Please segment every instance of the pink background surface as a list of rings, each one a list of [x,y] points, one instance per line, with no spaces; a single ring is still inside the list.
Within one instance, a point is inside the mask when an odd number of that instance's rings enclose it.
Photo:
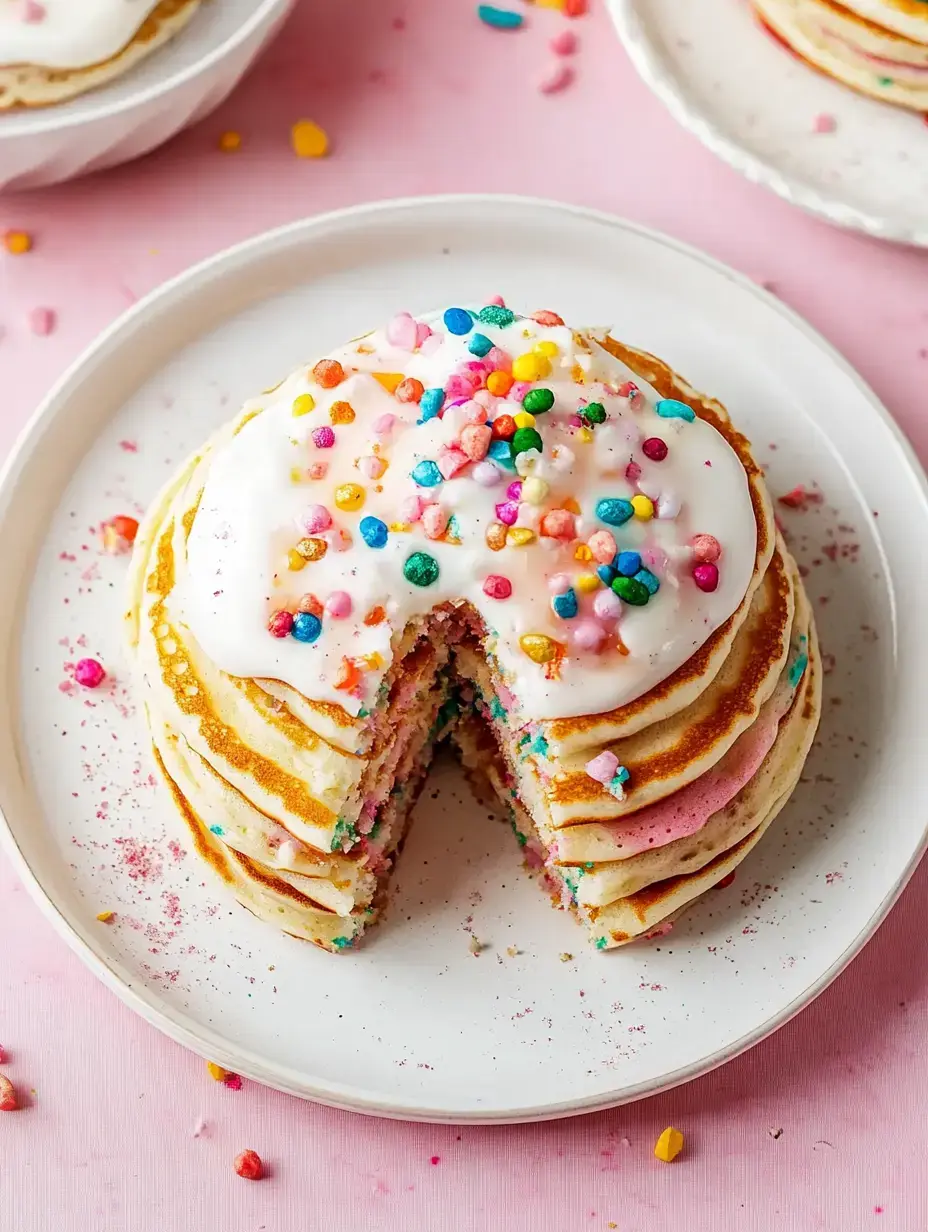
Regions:
[[[609,1113],[547,1125],[490,1129],[417,1126],[372,1120],[315,1107],[249,1084],[236,1093],[210,1080],[201,1061],[158,1035],[107,994],[52,932],[0,856],[0,1041],[10,1056],[4,1069],[26,1095],[26,1110],[0,1119],[0,1230],[6,1232],[311,1232],[619,1229],[628,1232],[684,1227],[690,1232],[838,1229],[916,1232],[925,1227],[928,1196],[922,1117],[928,1093],[928,949],[923,943],[928,867],[922,867],[888,921],[860,958],[809,1010],[753,1052],[688,1087]],[[4,451],[54,377],[129,303],[190,263],[268,227],[314,212],[379,197],[449,191],[504,191],[549,196],[611,210],[688,240],[776,289],[847,355],[878,392],[928,461],[928,254],[895,249],[827,228],[736,177],[676,126],[635,77],[599,1],[592,16],[572,25],[581,39],[577,82],[560,96],[542,97],[532,82],[548,60],[545,41],[564,23],[552,13],[531,11],[532,29],[506,36],[479,27],[470,0],[356,0],[352,4],[304,0],[270,54],[218,114],[145,161],[69,186],[0,200],[0,230],[20,226],[35,234],[35,252],[15,260],[0,253],[0,450]],[[289,124],[309,115],[330,131],[334,152],[326,161],[298,161],[288,149]],[[273,1170],[270,1179],[252,1186],[234,1177],[230,1161],[245,1145],[257,1148]],[[687,1152],[671,1167],[652,1159],[653,1141],[670,1122],[686,1132]],[[31,335],[26,316],[37,305],[55,309],[59,326],[49,338]],[[243,132],[243,151],[224,156],[215,144],[226,127]]]

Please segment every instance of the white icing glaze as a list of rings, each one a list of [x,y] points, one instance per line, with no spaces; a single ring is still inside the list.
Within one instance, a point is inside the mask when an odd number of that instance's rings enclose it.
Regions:
[[[31,3],[26,0],[0,0],[0,65],[28,64],[52,68],[75,69],[95,65],[113,57],[129,43],[149,14],[157,7],[159,0],[42,0]]]
[[[185,619],[206,654],[230,674],[281,679],[308,697],[340,703],[351,713],[371,704],[381,672],[367,672],[359,696],[333,687],[342,658],[378,653],[389,663],[392,631],[444,601],[466,598],[481,613],[492,633],[491,648],[526,718],[543,719],[605,712],[647,692],[687,660],[740,605],[755,566],[756,526],[746,474],[732,447],[708,422],[660,418],[652,407],[659,395],[587,335],[575,337],[567,326],[543,327],[524,317],[503,328],[478,322],[475,328],[514,357],[547,340],[559,347],[549,376],[533,384],[555,392],[554,410],[535,419],[545,444],[534,472],[551,486],[541,507],[520,506],[519,524],[537,527],[540,514],[571,496],[580,504],[576,538],[569,543],[539,536],[530,544],[491,551],[484,534],[516,473],[505,471],[496,487],[483,487],[470,477],[473,465],[435,488],[420,489],[409,476],[414,466],[459,435],[462,412],[454,409],[418,425],[419,406],[401,403],[368,373],[403,373],[429,388],[442,387],[463,361],[474,361],[465,338],[445,333],[437,316],[434,338],[413,353],[389,344],[382,330],[331,353],[348,375],[335,389],[322,389],[305,367],[252,406],[265,409],[215,450],[188,544],[188,572],[181,597]],[[620,549],[652,550],[661,588],[645,607],[624,606],[617,629],[629,653],[621,654],[612,635],[600,653],[578,650],[572,640],[578,620],[561,620],[552,610],[548,579],[552,574],[593,572],[597,563],[575,560],[577,545],[601,528],[611,530]],[[412,493],[440,503],[457,516],[460,544],[428,539],[419,521],[404,531],[391,530],[383,549],[367,547],[357,530],[360,519],[371,514],[389,525],[400,521],[400,506]],[[295,609],[300,596],[310,592],[322,602],[337,589],[350,593],[354,610],[346,620],[323,615],[323,634],[311,645],[271,636],[265,625],[273,609]],[[354,540],[294,573],[287,569],[287,553],[305,533],[296,529],[301,512],[318,502]],[[628,498],[644,492],[676,515],[607,528],[593,511],[600,498]],[[690,540],[697,533],[714,535],[723,547],[718,590],[705,594],[693,582]],[[520,649],[519,638],[528,633],[543,633],[567,646],[556,680]],[[319,450],[311,440],[312,430],[330,423],[329,409],[335,401],[349,402],[357,416],[352,424],[335,424],[336,446]],[[409,584],[402,565],[414,551],[426,551],[441,567],[437,582],[424,588]],[[603,402],[609,416],[586,444],[577,439],[575,413],[580,402]],[[335,508],[334,488],[347,482],[360,483],[367,492],[362,510],[348,514]],[[375,443],[389,466],[379,481],[364,477],[355,459],[372,456]],[[487,598],[481,586],[489,573],[510,578],[514,593],[506,600]],[[640,442],[656,435],[668,444],[668,457],[659,463],[645,459]],[[316,460],[329,463],[325,478],[293,482],[291,472]],[[293,417],[293,399],[309,392],[316,401],[311,413]],[[378,604],[387,609],[388,622],[368,627],[362,617]],[[522,408],[483,394],[491,404],[490,419]],[[377,437],[372,426],[386,412],[398,417],[391,432]],[[631,379],[642,393],[631,401],[610,391]],[[590,614],[595,595],[577,592],[581,618]],[[624,474],[631,458],[642,467],[636,487]]]

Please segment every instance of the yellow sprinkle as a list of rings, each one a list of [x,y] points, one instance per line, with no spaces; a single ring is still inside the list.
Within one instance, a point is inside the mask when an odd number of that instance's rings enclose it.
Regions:
[[[523,652],[534,662],[541,664],[551,662],[558,655],[558,644],[555,640],[544,634],[525,634],[520,637],[519,644]]]
[[[294,123],[291,129],[291,141],[294,152],[299,158],[318,158],[327,155],[329,144],[327,134],[319,125],[312,121],[303,119]]]
[[[30,251],[33,245],[31,236],[28,232],[11,230],[6,232],[4,236],[4,245],[7,251],[12,255],[21,255]]]
[[[515,380],[531,382],[541,380],[548,376],[551,370],[550,362],[546,356],[533,352],[528,352],[514,359],[512,367],[512,375]]]
[[[209,1075],[217,1082],[224,1082],[229,1075],[227,1071],[216,1063],[211,1062],[207,1062],[206,1065]]]
[[[96,918],[99,922],[106,923],[110,922],[114,918],[115,914],[113,911],[109,910],[97,914]]]
[[[583,426],[578,429],[575,434],[575,440],[582,443],[590,443],[594,439],[592,431],[587,427]]]
[[[565,9],[565,0],[533,0],[537,7],[561,10]]]
[[[305,393],[296,397],[292,404],[291,412],[293,417],[300,417],[309,413],[315,408],[315,400],[311,394]]]
[[[313,562],[321,559],[326,555],[328,548],[327,540],[317,537],[308,537],[300,540],[296,546],[296,551],[304,560]]]
[[[240,133],[233,130],[224,132],[220,135],[218,143],[219,149],[223,152],[236,152],[240,150],[242,145],[242,138]]]
[[[583,369],[580,365],[575,363],[571,370],[571,377],[574,383],[581,384],[585,384],[585,374]]]
[[[287,552],[288,570],[295,572],[302,570],[307,565],[307,559],[302,556],[294,547]]]
[[[535,352],[549,359],[560,355],[560,349],[557,344],[552,341],[543,340],[537,343],[534,348]]]
[[[572,497],[567,497],[562,503],[561,507],[575,515],[581,515],[581,508],[578,502]]]
[[[524,411],[520,411],[513,417],[517,428],[529,428],[535,426],[535,418],[531,413]]]
[[[335,490],[334,500],[337,507],[342,511],[351,512],[357,511],[363,506],[365,499],[365,489],[357,484],[349,483],[338,486]]]
[[[645,521],[652,519],[654,514],[654,504],[647,496],[641,494],[634,496],[631,500],[631,504],[636,518],[640,520]]]
[[[403,374],[399,373],[383,372],[372,372],[370,375],[385,389],[388,394],[393,394],[401,382],[405,379]]]
[[[297,466],[290,469],[290,478],[292,483],[302,483],[305,477],[303,470]]]
[[[546,481],[538,477],[529,475],[522,482],[521,499],[532,505],[540,505],[544,500],[549,490],[549,486]]]
[[[574,558],[577,560],[583,562],[587,562],[593,559],[592,550],[585,544],[581,544],[575,549]]]
[[[376,651],[360,657],[356,661],[359,665],[363,665],[365,670],[378,670],[385,666],[385,661],[381,655]]]
[[[535,532],[529,528],[525,527],[510,527],[507,533],[507,542],[515,546],[524,546],[534,541],[536,537]]]
[[[665,1162],[671,1162],[679,1155],[683,1148],[684,1142],[683,1134],[678,1130],[672,1127],[668,1127],[663,1131],[658,1139],[654,1149],[654,1155],[659,1159]]]
[[[590,593],[596,590],[600,585],[600,580],[596,574],[584,573],[578,576],[575,581],[575,587],[583,593]]]
[[[399,522],[389,523],[389,531],[396,533],[406,533],[410,532],[412,528],[410,524]]]

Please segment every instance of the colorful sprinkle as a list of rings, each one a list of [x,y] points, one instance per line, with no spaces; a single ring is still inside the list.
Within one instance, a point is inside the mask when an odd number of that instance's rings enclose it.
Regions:
[[[440,572],[438,562],[428,553],[416,551],[406,561],[403,568],[404,576],[411,584],[421,587],[426,587],[436,582]]]
[[[493,395],[499,397],[505,397],[511,389],[513,384],[513,378],[508,372],[497,369],[488,374],[486,385],[489,392]]]
[[[365,489],[358,484],[348,483],[339,486],[335,489],[334,500],[337,508],[345,512],[353,512],[358,510],[363,506],[365,499]]]
[[[695,566],[692,575],[697,587],[702,591],[708,593],[714,592],[717,588],[719,583],[719,571],[715,563],[703,563]]]
[[[523,409],[534,416],[548,412],[554,407],[555,395],[549,388],[536,388],[528,391],[522,401]]]
[[[517,426],[514,418],[507,414],[502,414],[495,419],[490,426],[493,438],[499,440],[511,440],[517,430]]]
[[[521,650],[534,662],[540,664],[549,663],[557,657],[561,651],[560,644],[548,635],[528,633],[521,636],[519,642]]]
[[[642,562],[640,554],[638,552],[626,550],[619,553],[614,565],[617,572],[626,577],[634,577],[642,567]]]
[[[499,483],[502,477],[500,470],[492,462],[486,461],[482,461],[475,466],[471,473],[472,478],[479,484],[484,487],[489,487],[494,486]]]
[[[443,315],[443,322],[449,333],[458,336],[467,335],[473,328],[473,318],[469,312],[460,308],[448,308]]]
[[[517,547],[522,546],[526,546],[535,541],[536,537],[535,531],[527,527],[520,527],[516,526],[511,528],[507,532],[507,543]]]
[[[482,333],[476,332],[471,337],[468,344],[468,351],[479,358],[485,357],[493,347],[492,340]]]
[[[709,534],[698,534],[693,539],[691,544],[695,560],[700,563],[714,563],[718,561],[721,555],[721,546],[716,538]]]
[[[661,399],[655,403],[654,409],[660,417],[668,419],[678,418],[688,422],[693,422],[696,417],[694,410],[684,403],[675,399]]]
[[[571,630],[573,643],[580,649],[595,652],[599,652],[602,648],[607,636],[606,630],[594,620],[585,619],[577,621]]]
[[[549,493],[549,486],[546,481],[536,476],[530,475],[525,478],[522,485],[522,500],[531,505],[540,506]]]
[[[433,460],[422,460],[414,467],[411,473],[411,477],[418,486],[428,488],[434,487],[442,483],[443,477],[438,465]]]
[[[411,352],[416,348],[418,341],[418,332],[416,320],[407,312],[400,312],[393,317],[386,327],[385,334],[388,342],[399,349]]]
[[[297,605],[298,612],[310,613],[321,619],[324,612],[324,607],[317,597],[309,592],[301,597]]]
[[[101,531],[102,542],[104,550],[110,555],[124,555],[130,551],[138,532],[139,524],[137,520],[125,515],[117,515],[103,524]]]
[[[635,573],[634,579],[645,586],[651,596],[657,593],[660,588],[660,582],[656,575],[645,567]]]
[[[17,1110],[18,1106],[15,1088],[10,1080],[4,1075],[0,1073],[0,1112],[9,1112]]]
[[[642,445],[642,451],[649,460],[655,462],[660,462],[667,458],[668,452],[668,446],[661,438],[653,437],[645,440]]]
[[[642,494],[638,494],[631,498],[631,505],[635,516],[638,520],[647,521],[653,518],[655,509],[654,504],[648,496]]]
[[[488,453],[493,460],[511,471],[515,469],[512,447],[510,442],[506,440],[493,440],[489,448]]]
[[[328,544],[326,540],[320,537],[313,536],[301,539],[296,546],[296,551],[306,562],[314,562],[320,560],[327,554]]]
[[[546,378],[551,373],[551,364],[547,357],[534,351],[525,353],[513,360],[512,375],[515,381],[533,382]]]
[[[444,402],[445,395],[443,389],[432,388],[425,391],[422,396],[419,403],[422,422],[426,422],[438,415]]]
[[[317,448],[324,449],[332,448],[335,444],[336,438],[334,430],[329,425],[324,425],[314,429],[311,434],[311,438],[313,443]]]
[[[77,683],[86,688],[95,689],[101,685],[106,676],[105,670],[100,662],[92,658],[85,658],[78,661],[74,669],[74,678]]]
[[[477,8],[478,17],[484,24],[494,29],[507,30],[514,30],[522,26],[524,19],[522,15],[510,10],[500,9],[493,6],[480,4]]]
[[[236,1156],[234,1163],[234,1170],[239,1177],[252,1181],[258,1181],[264,1176],[262,1159],[254,1150],[248,1149]]]
[[[610,784],[619,766],[618,758],[610,750],[605,750],[586,763],[585,768],[587,775],[603,785]]]
[[[5,249],[11,255],[22,255],[29,252],[33,246],[32,236],[26,231],[10,230],[5,232],[3,239]]]
[[[581,408],[580,413],[581,417],[588,423],[597,425],[603,423],[607,417],[605,409],[602,403],[596,402],[592,402]]]
[[[320,635],[322,630],[322,624],[318,617],[309,612],[299,612],[293,619],[290,635],[297,641],[308,644],[314,643]]]
[[[422,382],[415,378],[404,378],[395,388],[394,395],[400,403],[419,403],[425,391]]]
[[[327,154],[329,147],[329,140],[325,131],[316,123],[307,119],[302,119],[294,123],[291,128],[291,145],[296,156],[300,158],[318,158],[323,157]]]
[[[287,637],[292,630],[294,617],[291,612],[284,610],[277,610],[271,614],[267,626],[269,631],[274,637],[281,638]]]
[[[319,385],[324,388],[333,388],[345,380],[344,369],[339,361],[326,359],[318,362],[312,370],[312,376]]]
[[[650,594],[646,586],[634,578],[619,576],[612,582],[612,591],[624,602],[633,606],[643,606],[647,604],[650,598]]]
[[[512,593],[512,583],[506,576],[490,574],[484,581],[482,589],[488,597],[498,600],[504,600],[510,597]]]
[[[507,536],[507,528],[504,524],[497,522],[493,522],[488,525],[485,534],[485,540],[489,548],[493,551],[498,551],[505,547]]]
[[[478,314],[478,320],[482,323],[504,328],[512,324],[515,320],[515,313],[506,307],[501,305],[490,304],[482,308]]]
[[[665,1162],[671,1162],[683,1151],[684,1141],[683,1134],[678,1130],[672,1127],[668,1127],[660,1134],[654,1149],[655,1157]]]
[[[595,507],[596,517],[609,525],[620,526],[626,523],[634,514],[634,509],[631,502],[622,498],[608,498],[598,501]]]
[[[535,426],[535,416],[524,410],[516,413],[513,418],[517,429],[522,428],[530,428]]]
[[[387,525],[381,519],[371,516],[365,516],[359,523],[359,533],[366,544],[371,548],[380,549],[386,546],[389,534]]]
[[[564,594],[556,595],[552,600],[552,608],[555,614],[561,619],[566,620],[575,618],[578,613],[578,602],[576,594],[573,588],[569,588]]]
[[[530,450],[536,450],[540,453],[543,449],[543,440],[537,430],[531,427],[516,428],[511,443],[511,454],[513,458]]]
[[[550,510],[541,519],[540,529],[543,536],[554,539],[567,540],[573,539],[575,534],[575,516],[566,509]]]

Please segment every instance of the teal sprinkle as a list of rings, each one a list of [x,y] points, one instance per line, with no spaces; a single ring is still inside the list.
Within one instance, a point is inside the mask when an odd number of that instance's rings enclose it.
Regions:
[[[531,738],[529,732],[524,732],[519,738],[517,743],[517,747],[522,748]]]
[[[624,784],[629,780],[630,776],[629,771],[623,766],[619,766],[616,772],[608,786],[608,790],[615,796],[620,799],[624,797]]]
[[[666,418],[678,418],[688,422],[693,422],[696,417],[693,409],[681,401],[674,399],[661,399],[656,403],[654,408],[659,417]]]
[[[478,312],[478,320],[483,323],[503,327],[511,325],[515,320],[515,314],[508,308],[496,305],[487,305]]]
[[[369,717],[370,711],[363,707],[361,707],[358,712],[358,717],[363,718]]]
[[[595,945],[596,949],[601,951],[605,949],[608,943],[606,937],[601,937],[596,940]]]
[[[547,757],[549,746],[548,742],[543,734],[539,733],[532,742],[529,752],[542,757]]]
[[[449,518],[446,528],[446,532],[449,538],[461,538],[461,530],[459,521],[456,515],[452,514]]]
[[[586,871],[590,871],[594,869],[595,866],[593,862],[588,862],[583,865],[583,869]]]
[[[341,950],[346,948],[350,948],[353,944],[353,938],[341,936],[333,939],[332,944],[335,948]]]
[[[221,825],[216,824],[209,827],[211,833],[215,835],[219,836],[223,835],[224,831]]]
[[[800,652],[789,669],[788,680],[791,688],[795,689],[798,685],[805,671],[808,664],[808,655],[804,652]]]
[[[500,720],[505,721],[507,717],[507,713],[505,709],[502,705],[498,697],[494,693],[490,705],[490,711],[491,717],[495,720]]]

